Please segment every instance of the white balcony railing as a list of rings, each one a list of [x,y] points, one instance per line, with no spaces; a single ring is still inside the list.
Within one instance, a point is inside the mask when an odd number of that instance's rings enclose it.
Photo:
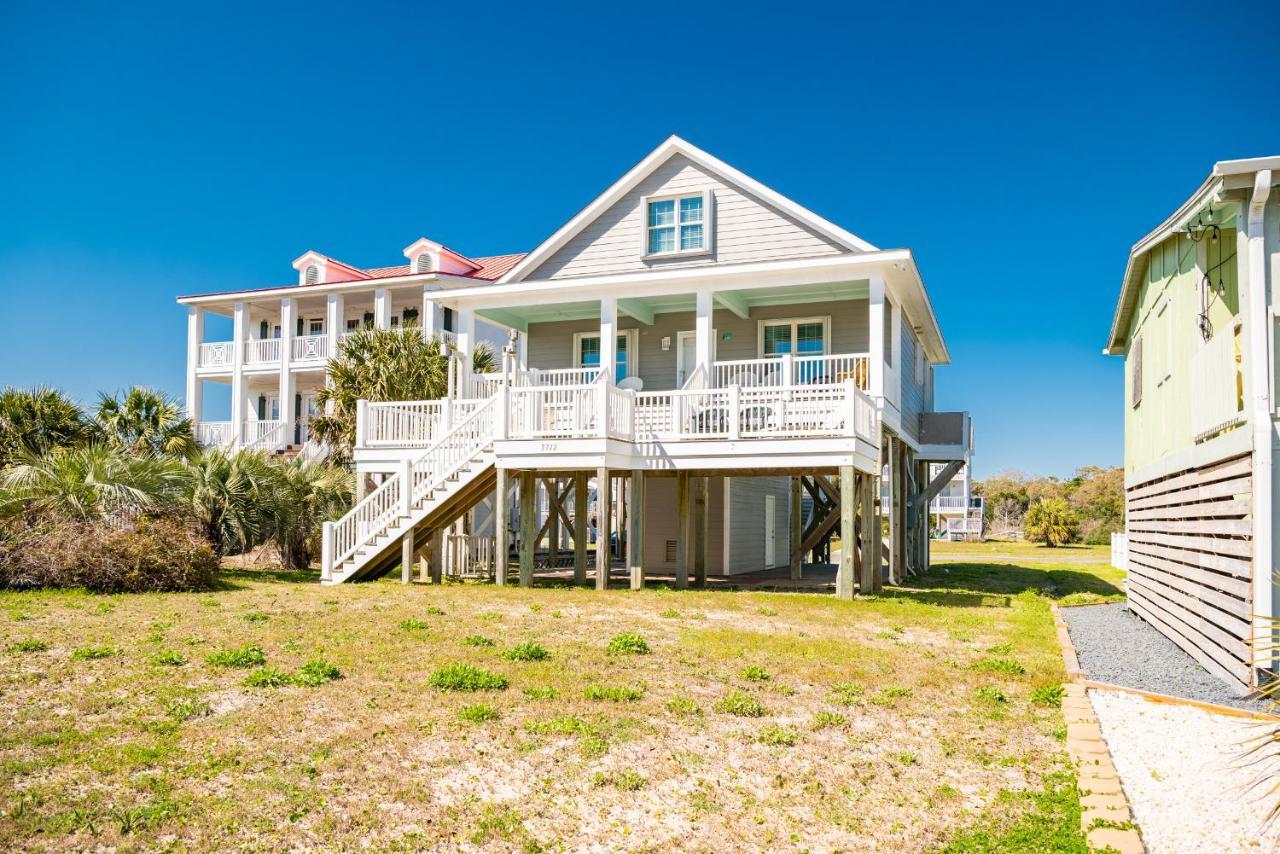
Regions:
[[[244,365],[257,365],[275,363],[280,362],[280,339],[269,338],[267,339],[252,339],[245,342]]]
[[[275,450],[285,445],[284,422],[280,420],[248,420],[243,423],[242,442],[244,448],[251,450],[261,450],[268,451]]]
[[[235,436],[234,423],[230,421],[221,421],[217,422],[198,422],[196,436],[198,444],[205,448],[229,448],[234,444]]]
[[[199,368],[232,368],[234,363],[234,346],[232,341],[201,343],[199,354]]]
[[[360,401],[357,408],[357,447],[395,446],[400,447],[426,447],[448,432],[450,425],[464,420],[486,401],[482,399],[406,401],[379,403]]]
[[[853,379],[857,387],[865,391],[869,386],[870,361],[868,354],[838,354],[798,355],[785,354],[781,356],[759,359],[717,361],[713,367],[713,385],[718,388],[736,385],[744,387],[806,385],[814,384],[825,385],[839,384],[848,379]]]
[[[954,496],[950,495],[939,495],[932,500],[931,505],[931,509],[935,512],[962,511],[967,509],[967,501],[963,495]]]
[[[306,335],[294,337],[291,342],[291,361],[315,361],[327,359],[329,355],[328,350],[328,335]]]

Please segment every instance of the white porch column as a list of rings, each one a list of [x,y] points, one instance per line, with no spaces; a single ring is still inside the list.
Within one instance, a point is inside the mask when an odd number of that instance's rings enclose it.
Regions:
[[[421,310],[421,327],[424,335],[428,338],[439,334],[443,327],[441,313],[439,306],[432,298],[432,292],[424,287]]]
[[[279,381],[280,419],[283,424],[283,431],[279,441],[280,446],[293,445],[295,416],[294,405],[295,384],[291,368],[292,340],[295,335],[295,301],[291,298],[282,298],[281,303],[280,372]]]
[[[193,305],[188,308],[188,359],[185,403],[189,417],[195,427],[203,417],[202,395],[203,385],[197,374],[199,363],[201,345],[204,341],[205,319],[205,311]]]
[[[475,342],[475,323],[473,311],[466,309],[459,309],[455,314],[459,380],[456,385],[459,397],[466,398],[471,396],[472,354]]]
[[[388,290],[379,288],[374,291],[374,326],[378,329],[386,329],[390,328],[391,307],[391,297]]]
[[[695,340],[695,371],[699,366],[703,369],[707,388],[713,385],[713,342],[712,338],[713,304],[713,293],[708,290],[700,290],[696,295]]]
[[[610,384],[616,383],[617,355],[617,298],[607,297],[600,300],[600,351],[599,366],[601,371],[607,373],[610,378]],[[634,354],[628,354],[630,359],[634,359]]]
[[[528,371],[529,367],[528,362],[528,336],[527,332],[520,332],[517,337],[516,343],[517,351],[517,366],[522,371]]]
[[[328,354],[331,359],[338,355],[340,342],[345,330],[345,304],[344,295],[340,293],[334,293],[327,296],[326,324],[328,343]]]
[[[884,396],[885,361],[884,357],[886,342],[884,338],[884,321],[885,283],[882,276],[871,276],[869,283],[869,363],[868,394],[874,397]]]
[[[234,306],[232,344],[233,358],[232,392],[231,397],[231,416],[234,441],[233,447],[240,447],[243,443],[244,431],[246,392],[243,367],[245,355],[245,349],[248,336],[248,310],[245,302],[237,302]]]

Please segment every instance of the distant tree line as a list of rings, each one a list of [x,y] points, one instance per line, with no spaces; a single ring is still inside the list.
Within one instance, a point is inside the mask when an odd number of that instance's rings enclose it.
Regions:
[[[1048,476],[1032,476],[1017,470],[1006,471],[975,483],[974,492],[983,496],[988,529],[993,537],[1024,537],[1053,546],[1076,542],[1091,544],[1109,544],[1111,533],[1124,529],[1124,473],[1122,468],[1081,467],[1069,480]]]

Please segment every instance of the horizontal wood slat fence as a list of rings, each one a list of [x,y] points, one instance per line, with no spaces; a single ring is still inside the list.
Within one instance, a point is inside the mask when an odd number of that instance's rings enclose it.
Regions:
[[[1244,689],[1252,685],[1250,646],[1252,605],[1252,455],[1245,454],[1128,488],[1127,492],[1128,582],[1128,607],[1176,643],[1212,673]]]

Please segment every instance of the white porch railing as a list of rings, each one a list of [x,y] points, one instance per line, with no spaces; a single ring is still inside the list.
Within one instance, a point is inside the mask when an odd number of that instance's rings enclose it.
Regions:
[[[272,338],[268,339],[252,339],[245,342],[245,351],[244,364],[249,365],[255,365],[279,362],[280,358],[280,339]]]
[[[931,512],[941,512],[962,511],[967,510],[967,502],[963,495],[956,496],[940,495],[933,499],[930,505]]]
[[[328,335],[305,335],[294,337],[291,342],[291,359],[295,361],[305,361],[322,360],[328,358]]]
[[[485,403],[485,399],[446,399],[440,400],[387,402],[381,403],[361,401],[357,408],[357,447],[395,446],[400,447],[424,447],[439,439],[449,428],[450,424],[463,420]]]
[[[1191,408],[1191,430],[1197,440],[1203,440],[1244,421],[1242,378],[1239,350],[1240,344],[1239,338],[1240,320],[1236,317],[1193,354],[1191,360],[1191,399],[1196,403]]]
[[[508,393],[509,407],[509,437],[514,438],[567,438],[593,436],[597,435],[597,417],[600,410],[598,403],[601,384],[572,386],[532,386],[511,388]]]
[[[243,423],[242,443],[245,448],[251,450],[274,450],[284,445],[284,422],[280,420],[248,420]]]
[[[235,436],[234,424],[230,421],[221,421],[219,422],[198,422],[196,436],[199,446],[207,448],[229,448],[234,444]]]
[[[199,368],[232,368],[234,363],[234,342],[228,341],[201,343],[199,354]]]
[[[842,383],[847,379],[853,379],[857,387],[865,391],[869,386],[870,359],[868,354],[839,354],[797,355],[785,354],[781,356],[760,359],[716,361],[713,366],[713,385],[719,388],[735,385],[745,387],[807,385],[811,384],[830,385]]]

